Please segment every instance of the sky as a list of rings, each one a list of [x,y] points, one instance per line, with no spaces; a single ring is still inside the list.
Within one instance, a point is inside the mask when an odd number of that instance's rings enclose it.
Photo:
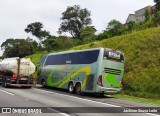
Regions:
[[[80,5],[81,9],[86,8],[91,12],[92,25],[93,27],[94,25],[97,30],[97,34],[103,31],[107,26],[108,22],[112,20],[113,19],[115,19],[124,24],[129,14],[133,14],[135,11],[145,7],[149,5],[154,5],[154,4],[153,0],[0,0],[0,46],[7,39],[12,38],[16,38],[21,39],[29,37],[38,40],[30,34],[25,32],[24,30],[27,26],[29,24],[35,22],[40,22],[44,25],[44,29],[50,32],[51,35],[58,35],[57,32],[61,22],[63,22],[59,19],[62,17],[62,12],[64,12],[68,6]],[[0,49],[0,56],[3,53]]]

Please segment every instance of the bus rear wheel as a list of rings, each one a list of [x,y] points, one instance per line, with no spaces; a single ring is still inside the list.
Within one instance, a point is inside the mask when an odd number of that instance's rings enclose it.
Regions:
[[[69,93],[74,93],[74,85],[71,81],[71,83],[69,83],[68,88]]]
[[[42,88],[46,88],[46,83],[44,79],[43,79],[41,83],[42,87]]]
[[[80,95],[81,93],[81,84],[79,83],[77,83],[75,88],[76,92],[76,94]]]

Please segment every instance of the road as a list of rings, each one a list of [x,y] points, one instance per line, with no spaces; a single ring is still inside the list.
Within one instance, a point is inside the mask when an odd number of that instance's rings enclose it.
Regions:
[[[148,106],[145,104],[131,102],[124,100],[119,100],[114,98],[106,97],[98,98],[100,97],[90,96],[81,96],[73,94],[69,94],[68,92],[51,88],[47,89],[42,89],[41,87],[31,88],[33,89],[19,88],[2,88],[0,85],[0,107],[37,107],[41,108],[44,107],[48,110],[44,110],[49,113],[42,114],[40,115],[50,115],[54,116],[50,112],[54,113],[54,115],[63,116],[70,116],[68,115],[77,116],[82,116],[86,115],[93,116],[93,115],[98,116],[96,115],[105,116],[135,116],[135,113],[112,113],[122,111],[127,108],[123,108],[125,107],[137,106],[140,107]],[[136,115],[141,116],[153,116],[151,115],[157,116],[157,114],[149,113],[136,113]],[[18,115],[22,115],[24,116],[24,114],[4,114],[2,115],[13,115],[17,116]],[[110,113],[106,113],[106,111],[110,111]],[[151,107],[153,106],[147,105]],[[27,114],[25,114],[25,115],[29,115]],[[36,114],[31,114],[34,115]]]

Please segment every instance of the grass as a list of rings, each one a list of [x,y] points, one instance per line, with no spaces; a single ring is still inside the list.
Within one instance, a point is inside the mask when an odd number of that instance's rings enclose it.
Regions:
[[[114,94],[116,95],[111,95],[112,97],[125,100],[132,101],[140,103],[150,104],[151,105],[160,106],[160,100],[158,99],[153,99],[149,98],[151,99],[144,98],[140,97],[142,98],[138,97],[136,97],[123,94]]]

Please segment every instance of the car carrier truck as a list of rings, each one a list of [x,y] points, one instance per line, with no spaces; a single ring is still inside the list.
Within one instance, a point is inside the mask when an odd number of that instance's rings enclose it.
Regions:
[[[26,87],[31,88],[34,84],[34,77],[32,75],[35,71],[35,66],[31,61],[29,58],[21,58],[15,57],[13,58],[6,58],[0,61],[0,84],[4,87],[14,86],[21,87]]]

